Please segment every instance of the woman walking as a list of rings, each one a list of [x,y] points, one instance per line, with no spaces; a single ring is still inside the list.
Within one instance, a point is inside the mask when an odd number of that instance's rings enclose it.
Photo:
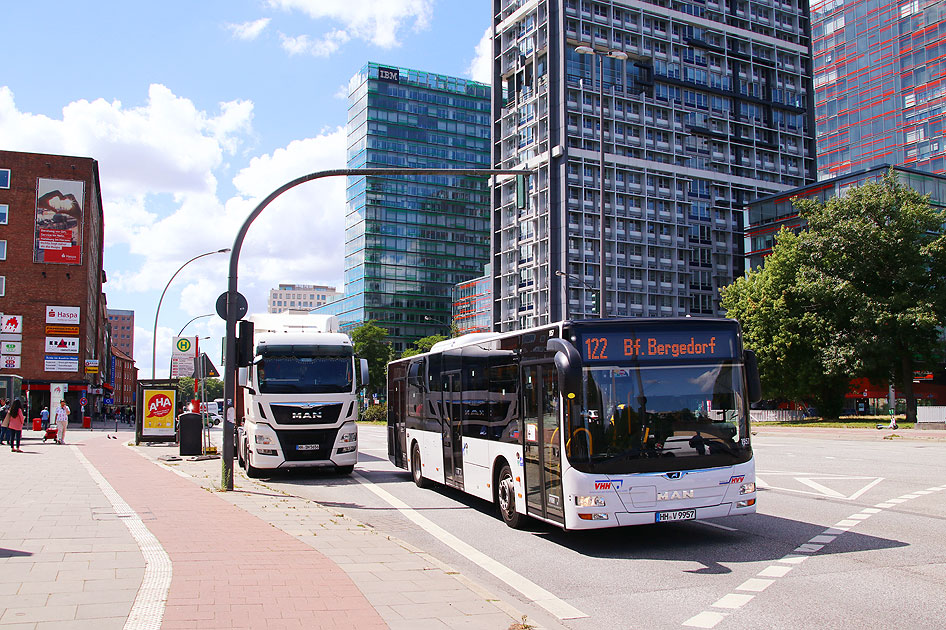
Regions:
[[[8,419],[8,434],[12,452],[23,452],[20,448],[22,432],[25,420],[20,399],[15,399],[9,410],[5,419]]]
[[[67,405],[64,399],[60,399],[60,406],[56,409],[55,421],[57,428],[57,444],[65,444],[65,435],[69,422],[70,409]]]

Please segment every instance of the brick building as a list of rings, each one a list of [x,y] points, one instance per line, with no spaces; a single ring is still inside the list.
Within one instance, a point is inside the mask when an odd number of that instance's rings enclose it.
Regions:
[[[0,151],[0,311],[3,317],[1,374],[22,376],[22,395],[28,399],[30,417],[35,417],[61,393],[72,410],[73,422],[100,409],[107,373],[105,357],[110,359],[103,281],[103,214],[97,161],[90,158],[5,151]],[[83,411],[80,406],[83,395],[89,400]]]
[[[134,355],[134,318],[135,314],[133,310],[107,309],[108,319],[111,326],[111,342],[112,346],[119,349],[131,359]]]
[[[137,380],[137,370],[134,359],[113,344],[111,353],[112,357],[111,377],[110,384],[113,388],[112,395],[113,402],[115,408],[131,407],[134,403],[134,397]]]

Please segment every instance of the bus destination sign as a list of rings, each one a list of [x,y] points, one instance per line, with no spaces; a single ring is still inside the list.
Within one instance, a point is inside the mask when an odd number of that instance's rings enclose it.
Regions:
[[[615,362],[693,359],[732,359],[735,355],[735,335],[730,331],[716,329],[716,330],[651,331],[641,330],[635,332],[599,330],[581,336],[581,346],[580,351],[585,362],[597,362],[602,361]]]

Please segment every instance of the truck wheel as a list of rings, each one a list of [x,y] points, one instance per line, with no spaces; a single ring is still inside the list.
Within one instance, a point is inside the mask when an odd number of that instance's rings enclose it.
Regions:
[[[515,496],[515,485],[511,470],[508,464],[504,464],[500,471],[498,478],[497,491],[497,501],[503,521],[510,527],[514,529],[518,529],[522,527],[525,519],[523,515],[516,511]]]
[[[344,466],[336,466],[336,473],[343,475],[347,475],[351,474],[354,470],[354,465],[348,465]]]
[[[247,477],[255,479],[260,477],[262,471],[252,465],[252,452],[247,448],[246,457],[246,466],[245,468]]]
[[[241,442],[237,442],[237,456],[239,465],[241,468],[245,468],[245,461],[243,448],[240,447]]]
[[[411,468],[413,480],[416,486],[420,488],[428,487],[429,483],[423,476],[422,471],[422,467],[421,456],[419,446],[415,443],[413,446],[411,458]]]

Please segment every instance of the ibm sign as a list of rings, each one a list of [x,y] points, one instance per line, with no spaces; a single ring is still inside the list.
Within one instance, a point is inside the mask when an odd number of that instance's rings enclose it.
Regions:
[[[392,68],[382,67],[378,66],[378,80],[395,83],[399,83],[399,68]]]

